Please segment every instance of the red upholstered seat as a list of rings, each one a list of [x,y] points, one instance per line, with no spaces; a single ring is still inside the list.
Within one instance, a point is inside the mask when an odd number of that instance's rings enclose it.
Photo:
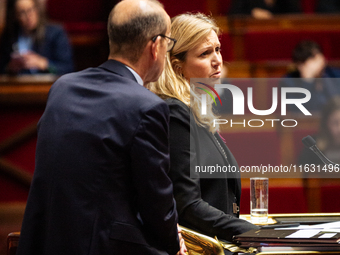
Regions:
[[[223,15],[228,14],[230,9],[232,0],[222,0],[218,1],[218,10],[220,15]]]
[[[293,31],[286,30],[282,31],[273,31],[251,32],[247,33],[244,38],[245,50],[245,59],[251,61],[274,60],[287,60],[291,59],[292,50],[293,50],[297,43],[303,40],[313,40],[320,44],[326,57],[330,59],[339,58],[340,56],[340,48],[335,44],[336,40],[340,38],[340,31]]]
[[[269,179],[269,195],[268,208],[269,214],[278,213],[307,213],[307,200],[305,196],[304,191],[302,187],[271,187]],[[246,188],[242,189],[241,199],[240,214],[250,214],[250,188]]]
[[[65,0],[49,0],[46,4],[46,8],[48,16],[50,20],[62,23],[67,32],[71,37],[71,42],[74,43],[72,40],[72,35],[79,35],[86,36],[90,37],[96,35],[106,35],[106,30],[107,18],[110,11],[114,3],[114,1],[109,2],[104,0],[90,1],[92,0],[75,0],[71,1]],[[87,39],[91,42],[90,38]]]
[[[301,4],[302,10],[304,13],[314,13],[316,9],[316,7],[318,0],[301,0]]]
[[[105,18],[104,14],[109,12],[106,10],[104,10],[105,4],[105,0],[98,0],[94,1],[90,0],[71,0],[73,1],[65,0],[49,0],[46,4],[47,13],[50,19],[59,21],[67,23],[68,22],[77,22],[82,21],[91,22],[100,20],[104,21],[107,19],[107,15]]]
[[[339,212],[340,210],[340,203],[338,202],[340,199],[340,186],[336,185],[333,185],[329,186],[325,186],[321,188],[321,211],[324,212]]]
[[[194,1],[190,0],[182,0],[178,2],[170,1],[169,0],[165,1],[164,0],[160,2],[162,2],[166,10],[170,17],[173,17],[179,14],[181,14],[187,12],[197,12],[197,11],[201,12],[206,13],[207,8],[207,4],[206,0],[198,0]]]
[[[233,43],[229,34],[227,33],[223,33],[223,30],[221,34],[219,40],[220,38],[221,48],[221,54],[223,58],[223,61],[232,61],[233,59]]]
[[[106,22],[96,21],[98,22],[69,22],[64,24],[65,29],[70,33],[83,33],[88,32],[86,33],[96,32],[94,33],[105,32],[106,34],[107,27]]]

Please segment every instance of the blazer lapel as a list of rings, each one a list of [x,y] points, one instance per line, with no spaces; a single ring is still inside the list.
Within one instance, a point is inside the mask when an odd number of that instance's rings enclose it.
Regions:
[[[230,164],[227,152],[225,149],[224,143],[223,143],[222,139],[220,139],[219,135],[217,133],[213,134],[209,132],[209,131],[205,129],[209,134],[209,135],[213,141],[213,142],[218,150],[222,156],[224,160],[228,165]]]

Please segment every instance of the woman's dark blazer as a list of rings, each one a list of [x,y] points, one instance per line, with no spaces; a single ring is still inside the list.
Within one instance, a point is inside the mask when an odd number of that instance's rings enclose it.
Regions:
[[[59,25],[51,24],[47,24],[45,30],[45,36],[43,41],[40,45],[34,44],[33,47],[33,51],[42,56],[48,59],[49,64],[49,68],[45,71],[41,71],[40,73],[52,73],[58,75],[66,74],[73,71],[74,67],[73,62],[73,52],[66,33],[63,28]],[[11,55],[13,51],[13,43],[17,42],[18,38],[15,38],[15,42],[5,34],[1,37],[0,60],[0,73],[6,73],[6,67],[10,61]]]
[[[233,202],[240,206],[241,184],[239,172],[226,174],[221,178],[199,178],[198,175],[190,177],[190,167],[201,166],[227,166],[229,165],[234,166],[239,170],[236,160],[219,135],[216,132],[214,135],[205,128],[199,126],[193,121],[190,125],[190,115],[193,116],[188,107],[183,103],[176,99],[167,99],[166,101],[170,109],[170,170],[169,175],[173,182],[175,198],[179,215],[179,223],[184,226],[195,230],[210,236],[216,236],[221,239],[231,241],[233,236],[258,227],[243,220],[238,218],[239,213],[233,213]],[[218,147],[222,146],[224,152]],[[192,148],[190,151],[190,139]]]

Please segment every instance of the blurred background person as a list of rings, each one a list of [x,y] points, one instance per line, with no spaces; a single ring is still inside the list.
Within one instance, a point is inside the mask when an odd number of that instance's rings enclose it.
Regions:
[[[336,163],[340,163],[340,96],[336,96],[329,100],[323,109],[321,115],[320,122],[320,126],[318,134],[314,135],[317,145],[327,158]],[[308,148],[304,147],[298,159],[298,164],[307,164],[324,165],[324,163]]]
[[[325,57],[320,46],[314,41],[306,40],[301,42],[297,44],[293,51],[292,55],[292,59],[295,66],[296,70],[292,72],[287,75],[288,77],[309,79],[310,78],[336,78],[340,77],[340,69],[333,68],[327,65],[327,62]]]
[[[321,13],[339,13],[340,11],[340,1],[338,0],[319,0],[317,5],[316,12]]]
[[[221,77],[222,65],[221,46],[218,38],[219,29],[213,20],[202,14],[181,14],[172,19],[171,36],[178,41],[169,53],[165,69],[158,81],[150,85],[150,90],[156,93],[168,103],[170,110],[170,170],[169,175],[173,183],[176,202],[179,215],[179,224],[213,237],[216,236],[220,239],[231,241],[233,236],[259,227],[239,218],[239,211],[241,191],[240,172],[225,174],[223,178],[206,179],[199,176],[195,171],[195,166],[235,166],[238,170],[238,165],[233,155],[224,142],[213,122],[215,116],[212,110],[212,101],[207,108],[207,117],[200,115],[200,90],[190,83],[190,78],[213,78],[215,82]],[[190,100],[191,92],[194,99]],[[190,119],[196,120],[190,123]]]
[[[73,67],[72,50],[67,35],[61,26],[49,24],[47,23],[44,9],[42,5],[42,1],[36,0],[16,0],[12,1],[7,1],[7,9],[5,29],[1,37],[0,46],[0,73],[19,74],[28,74],[51,73],[59,75],[73,71]]]
[[[250,15],[255,18],[260,19],[269,19],[273,17],[273,15],[277,14],[296,13],[300,13],[301,11],[300,0],[232,0],[231,7],[229,13],[230,15],[241,14],[246,15]]]
[[[329,99],[338,94],[340,94],[340,85],[337,79],[330,79],[340,77],[340,70],[327,65],[326,59],[319,45],[313,41],[303,41],[298,43],[292,53],[292,58],[294,65],[294,71],[288,73],[282,81],[281,86],[286,87],[301,87],[306,89],[311,92],[311,99],[303,105],[310,111],[320,111]],[[288,98],[300,98],[301,94],[290,93]],[[288,105],[288,109],[291,111],[298,111],[299,109],[293,105]],[[299,79],[291,79],[293,78],[301,78]],[[324,79],[317,79],[322,78]]]

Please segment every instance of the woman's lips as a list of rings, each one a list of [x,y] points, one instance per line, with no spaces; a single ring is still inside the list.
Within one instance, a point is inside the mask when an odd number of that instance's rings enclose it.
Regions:
[[[220,78],[221,74],[221,72],[216,72],[214,73],[209,77],[214,78]]]

